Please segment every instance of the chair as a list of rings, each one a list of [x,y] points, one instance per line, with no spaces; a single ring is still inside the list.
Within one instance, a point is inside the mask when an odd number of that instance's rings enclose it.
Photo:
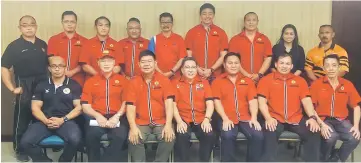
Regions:
[[[294,157],[296,157],[300,155],[301,147],[300,142],[301,144],[301,141],[299,135],[295,133],[287,131],[286,131],[282,132],[282,133],[279,138],[280,141],[286,141],[297,142],[298,144],[298,148],[295,148],[294,155]],[[243,133],[239,132],[238,133],[236,140],[237,141],[242,141],[247,140],[246,136]],[[221,149],[223,148],[220,148],[220,152],[221,154]],[[220,140],[221,142],[221,138],[220,136]]]
[[[65,143],[64,144],[64,140],[58,136],[54,135],[52,135],[42,140],[39,144],[40,147],[43,148],[44,153],[47,157],[47,150],[45,149],[50,148],[63,148]],[[75,155],[75,163],[77,160],[77,152]],[[83,161],[82,159],[81,161]]]

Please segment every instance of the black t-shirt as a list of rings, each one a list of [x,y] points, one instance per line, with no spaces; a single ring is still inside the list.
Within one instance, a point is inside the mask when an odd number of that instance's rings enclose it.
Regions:
[[[275,68],[275,62],[278,56],[282,54],[286,53],[292,56],[293,70],[292,68],[291,72],[294,73],[298,70],[304,72],[305,62],[305,53],[303,47],[299,45],[298,46],[291,49],[290,52],[287,52],[285,46],[281,44],[275,44],[272,49],[273,53],[272,57],[271,68]]]
[[[64,82],[63,83],[61,87],[56,88],[51,78],[47,80],[43,81],[37,85],[34,94],[32,98],[32,100],[38,100],[43,101],[43,103],[42,110],[45,115],[47,118],[54,117],[63,117],[73,110],[74,109],[73,100],[80,99],[81,93],[82,93],[82,89],[80,85],[75,81],[69,78],[65,78]]]
[[[14,41],[9,44],[6,49],[2,57],[1,62],[1,66],[10,69],[12,66],[14,69],[14,73],[16,76],[25,77],[35,76],[42,75],[47,73],[48,58],[47,57],[47,44],[42,40],[36,37],[35,41],[34,43],[27,41],[21,36],[21,37]]]

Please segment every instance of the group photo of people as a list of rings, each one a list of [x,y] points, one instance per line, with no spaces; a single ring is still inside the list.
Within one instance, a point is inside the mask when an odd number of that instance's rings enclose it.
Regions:
[[[88,38],[78,33],[77,25],[80,18],[75,10],[65,10],[59,17],[63,30],[45,40],[37,37],[37,29],[41,27],[33,15],[24,15],[17,19],[20,36],[5,47],[1,59],[1,75],[4,88],[15,94],[13,133],[13,148],[17,161],[50,162],[72,162],[79,149],[83,149],[89,162],[121,162],[125,157],[119,153],[127,151],[130,162],[147,162],[147,148],[156,148],[154,162],[189,162],[191,157],[195,157],[202,162],[212,161],[215,149],[219,149],[219,162],[240,162],[237,158],[237,137],[240,132],[247,138],[245,162],[277,162],[279,140],[282,133],[286,131],[298,134],[302,149],[301,161],[312,162],[330,162],[347,161],[360,142],[361,98],[353,82],[343,77],[350,72],[349,56],[346,50],[335,42],[336,31],[331,24],[322,24],[317,27],[319,42],[309,49],[304,48],[301,43],[297,26],[293,24],[283,24],[275,28],[279,29],[277,42],[273,44],[269,37],[259,29],[258,24],[262,18],[255,12],[249,11],[242,15],[242,29],[237,35],[228,35],[214,20],[217,13],[217,6],[210,3],[204,3],[196,9],[200,22],[183,34],[174,32],[175,20],[171,12],[158,13],[158,24],[160,31],[149,38],[142,36],[142,20],[137,17],[129,17],[126,24],[127,37],[117,40],[109,34],[114,22],[105,15],[94,18],[92,25],[96,32],[95,36]],[[57,161],[49,158],[41,145],[42,140],[54,135],[65,141],[60,156]],[[189,151],[193,134],[199,143],[197,155]],[[105,134],[108,144],[105,148],[102,144]],[[156,145],[146,143],[154,137]],[[335,147],[337,141],[343,141],[339,148]]]

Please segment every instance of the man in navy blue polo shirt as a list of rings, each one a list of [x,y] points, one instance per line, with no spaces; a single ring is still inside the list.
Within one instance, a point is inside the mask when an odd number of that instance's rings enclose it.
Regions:
[[[80,96],[82,91],[80,85],[75,81],[65,76],[66,65],[64,59],[58,56],[49,57],[49,69],[51,76],[48,80],[41,82],[36,86],[34,94],[32,97],[32,114],[37,120],[36,122],[30,125],[21,140],[20,145],[31,158],[33,162],[52,161],[43,154],[41,149],[38,145],[39,142],[45,138],[54,134],[62,138],[65,142],[64,150],[58,161],[61,162],[70,162],[77,151],[78,144],[80,143],[81,137],[81,130],[74,120],[77,116],[81,114]]]

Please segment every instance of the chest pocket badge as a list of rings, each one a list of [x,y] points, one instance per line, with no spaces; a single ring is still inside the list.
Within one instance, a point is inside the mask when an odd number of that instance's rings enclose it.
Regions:
[[[69,88],[65,88],[64,90],[63,88],[63,93],[65,94],[69,94],[71,92]]]

